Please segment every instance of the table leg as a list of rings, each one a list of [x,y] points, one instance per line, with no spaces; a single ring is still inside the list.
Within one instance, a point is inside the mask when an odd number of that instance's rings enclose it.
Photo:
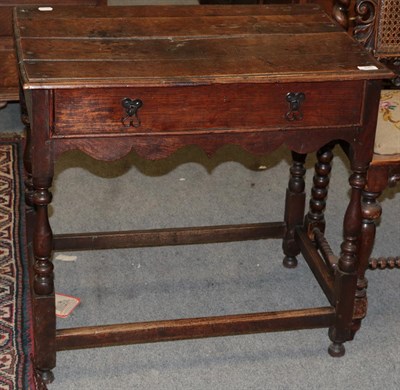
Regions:
[[[345,214],[344,221],[344,240],[341,246],[341,253],[335,275],[335,287],[336,317],[334,325],[329,329],[329,336],[332,342],[329,347],[328,351],[331,356],[338,357],[343,356],[345,352],[343,343],[351,339],[351,333],[355,299],[357,284],[357,258],[358,252],[357,243],[360,238],[361,230],[361,194],[366,182],[366,169],[356,171],[350,176],[351,194],[350,201]]]
[[[304,176],[306,172],[304,165],[306,157],[306,154],[301,154],[294,152],[292,152],[293,163],[290,169],[290,177],[286,193],[285,212],[284,220],[286,224],[286,232],[283,241],[283,249],[285,256],[282,264],[287,268],[293,268],[297,266],[297,260],[296,256],[300,253],[300,248],[295,239],[295,228],[303,223],[305,204],[305,185]]]
[[[33,184],[34,188],[33,201],[36,208],[36,215],[33,235],[34,271],[33,287],[34,295],[34,327],[35,349],[35,363],[36,367],[40,372],[43,380],[47,383],[51,382],[54,378],[51,369],[55,367],[55,360],[56,356],[55,343],[56,326],[55,307],[53,265],[51,260],[52,248],[52,233],[48,218],[48,205],[50,204],[52,196],[49,190],[52,181],[52,177],[33,177]]]
[[[53,198],[49,188],[51,187],[54,174],[54,166],[52,145],[49,141],[51,95],[45,91],[34,91],[29,97],[31,105],[32,116],[30,120],[32,135],[30,146],[28,151],[32,169],[32,200],[35,210],[34,226],[32,236],[33,267],[31,282],[33,293],[33,317],[35,352],[34,360],[36,368],[45,383],[50,383],[54,378],[51,370],[56,366],[56,325],[53,265],[51,259],[53,244],[53,238],[48,216],[48,206]]]
[[[27,211],[32,211],[33,205],[33,193],[32,172],[31,149],[32,151],[31,138],[31,131],[29,118],[26,104],[24,94],[20,91],[20,100],[21,120],[24,126],[25,140],[25,146],[23,159],[25,175],[25,181],[24,179],[25,189],[25,202],[27,207]]]
[[[333,145],[326,145],[317,152],[317,161],[315,165],[315,173],[313,179],[313,185],[311,193],[311,198],[309,204],[309,211],[305,218],[304,225],[310,239],[314,241],[314,229],[318,229],[322,233],[324,233],[326,224],[324,214],[326,206],[326,200],[328,192],[328,187],[330,179],[331,165],[333,157],[332,149]]]
[[[355,301],[355,310],[354,314],[355,320],[353,321],[352,332],[352,339],[361,326],[362,319],[366,316],[367,310],[367,292],[368,282],[365,276],[365,273],[369,265],[369,261],[372,251],[374,243],[376,231],[375,221],[381,217],[382,209],[377,199],[381,192],[375,192],[363,191],[362,204],[362,218],[360,245],[359,244],[358,254],[359,262],[357,274],[357,287]]]

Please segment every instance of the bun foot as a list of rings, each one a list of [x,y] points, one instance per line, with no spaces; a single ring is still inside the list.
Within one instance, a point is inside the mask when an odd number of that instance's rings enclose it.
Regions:
[[[43,371],[42,370],[38,370],[38,372],[42,382],[45,384],[49,384],[53,382],[54,380],[54,375],[52,371],[51,370],[47,370]]]
[[[294,256],[285,256],[283,260],[283,266],[286,268],[295,268],[297,266],[298,262],[296,257]]]
[[[330,356],[335,357],[342,357],[345,353],[345,348],[343,344],[341,343],[333,343],[335,342],[331,343],[328,349],[328,352]]]

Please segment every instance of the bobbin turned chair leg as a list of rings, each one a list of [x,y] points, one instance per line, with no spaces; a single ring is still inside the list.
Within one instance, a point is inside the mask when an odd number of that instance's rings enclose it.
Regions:
[[[376,198],[388,187],[395,187],[400,181],[400,154],[387,156],[376,155],[370,168],[368,174],[368,190],[367,194],[369,194],[373,191],[377,193]],[[392,257],[388,257],[370,258],[366,259],[367,263],[366,267],[371,270],[382,269],[400,269],[400,256],[394,256]],[[379,213],[379,214],[374,220],[378,219],[380,216],[382,211],[378,202],[376,201]]]

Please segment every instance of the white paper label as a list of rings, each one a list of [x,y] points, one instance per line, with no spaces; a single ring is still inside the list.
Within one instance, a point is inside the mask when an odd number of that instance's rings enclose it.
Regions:
[[[377,69],[379,68],[373,65],[370,65],[366,66],[360,66],[356,67],[360,70],[367,71],[375,70],[379,70]]]
[[[77,256],[72,255],[68,255],[60,254],[56,256],[55,259],[56,260],[71,262],[72,261],[76,261],[77,257]]]

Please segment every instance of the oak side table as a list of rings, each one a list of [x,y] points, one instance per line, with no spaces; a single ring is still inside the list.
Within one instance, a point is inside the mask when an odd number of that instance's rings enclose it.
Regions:
[[[357,284],[357,276],[363,276],[357,261],[357,243],[361,226],[361,194],[372,155],[381,79],[393,76],[315,5],[225,6],[203,6],[79,7],[56,7],[48,11],[41,11],[36,7],[19,7],[14,12],[14,27],[21,83],[30,121],[25,159],[27,209],[34,213],[32,282],[34,317],[35,363],[45,382],[52,382],[57,350],[251,333],[327,327],[332,342],[328,350],[332,356],[344,355],[343,343],[352,338],[356,329],[353,325],[366,314],[365,288]],[[307,261],[327,298],[327,306],[295,310],[158,321],[56,330],[52,250],[121,248],[264,239],[279,238],[283,240],[284,263],[285,267],[295,267],[300,252]],[[133,150],[147,159],[162,159],[184,146],[198,144],[209,156],[225,144],[237,144],[253,153],[267,154],[284,143],[292,152],[293,158],[282,221],[250,224],[136,231],[53,235],[48,218],[54,163],[64,151],[78,149],[97,159],[109,161],[121,158]],[[333,142],[342,144],[350,156],[352,173],[349,179],[351,194],[344,220],[343,242],[337,259],[324,236],[324,210]],[[309,211],[305,216],[304,165],[306,154],[317,151],[318,159]]]

